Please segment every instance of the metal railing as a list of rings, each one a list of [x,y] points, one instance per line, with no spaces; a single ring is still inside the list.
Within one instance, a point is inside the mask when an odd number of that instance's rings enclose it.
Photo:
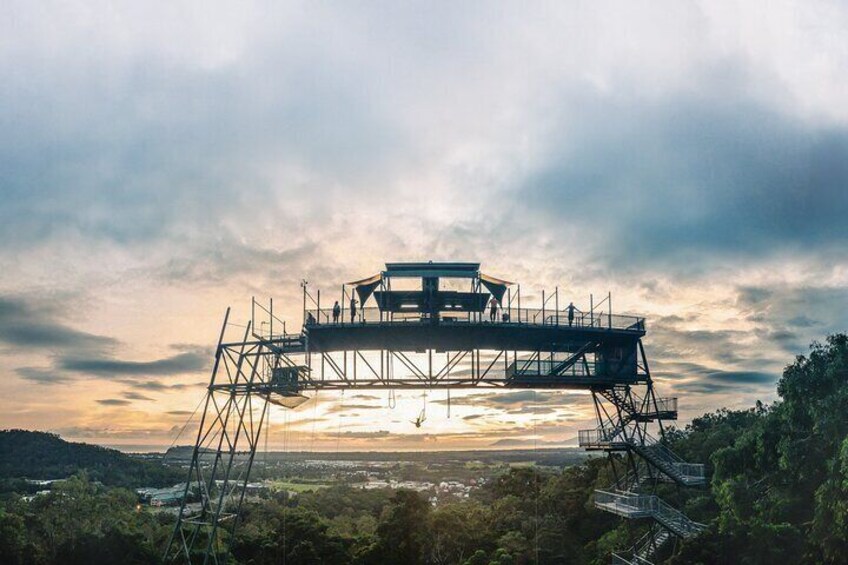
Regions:
[[[705,466],[701,464],[677,462],[674,465],[680,475],[684,477],[688,481],[695,481],[702,482],[706,480],[705,475]]]
[[[656,408],[652,405],[648,405],[648,411],[653,413],[655,409],[659,413],[677,412],[678,408],[678,399],[675,397],[671,397],[667,398],[656,398]]]
[[[578,445],[581,447],[606,447],[616,445],[624,445],[629,442],[623,435],[619,429],[611,429],[599,427],[594,429],[578,430]]]
[[[611,561],[612,565],[653,565],[653,563],[645,559],[638,555],[634,555],[629,558],[622,556],[613,552]]]
[[[680,511],[674,508],[657,496],[653,496],[656,506],[656,510],[654,515],[657,520],[684,537],[688,537],[697,534],[706,528],[705,524],[699,523],[692,520]]]
[[[621,428],[611,428],[600,427],[592,429],[578,430],[578,446],[585,448],[608,448],[623,447],[629,445],[649,458],[662,468],[667,468],[667,472],[673,473],[682,481],[689,484],[701,483],[705,482],[705,466],[702,464],[686,462],[666,446],[647,433],[644,434],[644,443],[640,444],[633,438],[626,437]]]
[[[654,565],[649,561],[639,556],[634,554],[632,557],[628,558],[613,552],[611,561],[612,565]]]
[[[499,310],[493,321],[488,310],[482,312],[440,311],[439,316],[439,324],[490,324],[494,325],[515,324],[537,326],[545,326],[645,331],[645,321],[643,317],[602,313],[589,313],[575,312],[573,318],[569,320],[567,310],[553,311],[546,309],[511,308]],[[415,309],[404,312],[385,313],[375,306],[357,309],[352,319],[349,308],[340,309],[338,320],[333,319],[333,308],[332,306],[306,310],[306,325],[336,324],[345,326],[377,323],[384,324],[431,323],[430,316]]]
[[[643,448],[646,453],[653,456],[659,462],[664,463],[679,475],[684,481],[692,483],[705,481],[705,467],[703,464],[689,463],[685,461],[665,445],[648,434],[645,434],[645,444]]]
[[[543,376],[541,377],[552,375],[553,369],[561,365],[564,360],[538,359],[519,359],[509,364],[506,373],[508,377]],[[595,362],[577,362],[555,376],[590,376],[594,375]]]
[[[646,517],[653,516],[657,507],[657,497],[653,495],[641,494],[625,492],[613,492],[597,490],[594,496],[595,505],[605,510],[625,517],[632,518]]]
[[[640,559],[645,563],[649,563],[648,559],[656,555],[670,539],[672,534],[668,530],[663,527],[651,529],[636,542],[631,550],[634,559]]]
[[[594,502],[596,507],[627,518],[653,517],[659,522],[682,537],[687,537],[696,534],[705,529],[705,525],[694,521],[678,510],[672,507],[656,495],[625,492],[612,492],[599,490],[595,491]]]

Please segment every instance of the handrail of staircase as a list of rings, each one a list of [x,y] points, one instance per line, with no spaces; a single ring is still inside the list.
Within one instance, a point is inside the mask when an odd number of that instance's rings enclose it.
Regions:
[[[640,538],[633,545],[631,550],[635,556],[636,555],[642,553],[643,548],[647,547],[651,542],[655,536],[656,530],[654,529],[650,529]]]
[[[657,496],[656,503],[657,505],[656,514],[673,522],[687,535],[696,534],[706,528],[706,525],[692,520],[682,512],[674,508]]]
[[[682,475],[693,477],[705,478],[705,465],[697,463],[691,463],[684,460],[667,446],[645,432],[645,437],[649,442],[646,446],[676,468]]]

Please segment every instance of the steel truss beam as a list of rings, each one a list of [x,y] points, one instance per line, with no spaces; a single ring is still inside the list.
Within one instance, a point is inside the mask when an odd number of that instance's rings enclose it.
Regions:
[[[644,433],[644,424],[626,415],[639,411],[629,386],[640,384],[652,390],[645,360],[629,376],[598,374],[595,353],[599,343],[593,340],[569,354],[541,350],[521,351],[471,349],[438,353],[432,350],[416,353],[387,349],[375,351],[310,352],[304,337],[286,336],[274,339],[253,335],[249,323],[240,341],[224,343],[223,339],[229,315],[229,309],[219,339],[178,519],[164,555],[166,562],[217,564],[227,562],[230,542],[234,538],[252,466],[269,409],[268,402],[310,391],[358,389],[469,389],[486,387],[580,389],[592,391],[598,418],[620,426],[623,434],[639,437]],[[275,376],[280,370],[297,376],[295,384],[280,381]]]

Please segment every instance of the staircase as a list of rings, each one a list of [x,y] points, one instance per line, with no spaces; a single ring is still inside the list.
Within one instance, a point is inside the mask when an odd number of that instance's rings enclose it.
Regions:
[[[706,484],[704,465],[688,463],[684,461],[667,447],[650,436],[646,434],[643,443],[632,437],[626,437],[621,429],[598,428],[593,430],[579,430],[578,435],[578,442],[581,447],[592,450],[622,450],[631,449],[670,480],[684,486],[701,486]]]
[[[693,521],[680,511],[673,508],[657,496],[650,494],[644,494],[622,491],[596,491],[594,501],[596,507],[605,511],[627,518],[652,518],[672,534],[682,538],[687,538],[697,534],[704,529],[705,525]]]
[[[599,428],[579,431],[578,444],[587,450],[606,451],[610,457],[614,472],[616,458],[624,463],[629,471],[616,474],[616,483],[606,490],[595,492],[594,505],[599,509],[630,519],[650,519],[656,523],[652,530],[628,550],[612,554],[612,564],[648,565],[673,537],[686,538],[696,535],[704,529],[704,525],[694,521],[662,500],[655,494],[647,494],[649,489],[654,493],[657,481],[669,481],[684,487],[706,485],[705,465],[688,463],[648,433],[648,423],[659,421],[662,433],[662,420],[676,420],[678,415],[677,398],[657,398],[650,383],[645,395],[638,395],[629,384],[592,390]],[[612,452],[622,452],[625,457],[614,457]]]
[[[645,537],[636,544],[634,555],[642,560],[646,563],[658,553],[672,538],[672,533],[664,528],[658,528],[647,533]]]
[[[619,554],[613,553],[612,556],[612,565],[654,565],[649,561],[643,559],[636,555],[628,556],[630,557]]]
[[[660,527],[647,532],[634,546],[630,552],[623,554],[612,554],[612,565],[652,565],[651,559],[672,539],[672,533],[664,528]]]
[[[655,398],[652,402],[631,392],[625,392],[618,386],[598,392],[606,399],[623,410],[622,421],[624,425],[631,421],[647,422],[657,420],[676,420],[678,416],[678,401],[677,397],[665,398]]]
[[[672,533],[683,539],[696,535],[705,529],[707,525],[693,521],[680,511],[672,507],[656,496],[657,508],[654,514],[654,519]]]
[[[658,442],[647,444],[640,444],[632,440],[628,443],[635,452],[673,481],[683,486],[703,486],[706,482],[703,464],[694,464],[685,462],[678,456],[664,445]]]

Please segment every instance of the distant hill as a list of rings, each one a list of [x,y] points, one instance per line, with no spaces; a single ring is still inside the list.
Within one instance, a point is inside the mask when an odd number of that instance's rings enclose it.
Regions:
[[[557,447],[575,447],[572,445],[570,446],[566,444],[575,438],[571,438],[561,441],[542,441],[526,440],[510,438],[505,438],[496,441],[490,444],[490,447],[501,448],[511,448],[532,449],[535,447],[542,447],[546,448]]]
[[[183,472],[166,467],[157,462],[139,460],[115,450],[89,444],[67,442],[55,434],[23,430],[1,430],[0,435],[0,479],[62,479],[81,471],[86,472],[89,478],[109,486],[120,486],[131,488],[146,486],[168,486],[185,479]]]
[[[190,445],[185,445],[183,446],[172,446],[166,451],[163,457],[163,461],[170,463],[177,461],[189,461],[193,458],[194,446]],[[205,448],[201,448],[199,453],[202,459],[205,458],[213,458],[216,454],[215,450]]]

